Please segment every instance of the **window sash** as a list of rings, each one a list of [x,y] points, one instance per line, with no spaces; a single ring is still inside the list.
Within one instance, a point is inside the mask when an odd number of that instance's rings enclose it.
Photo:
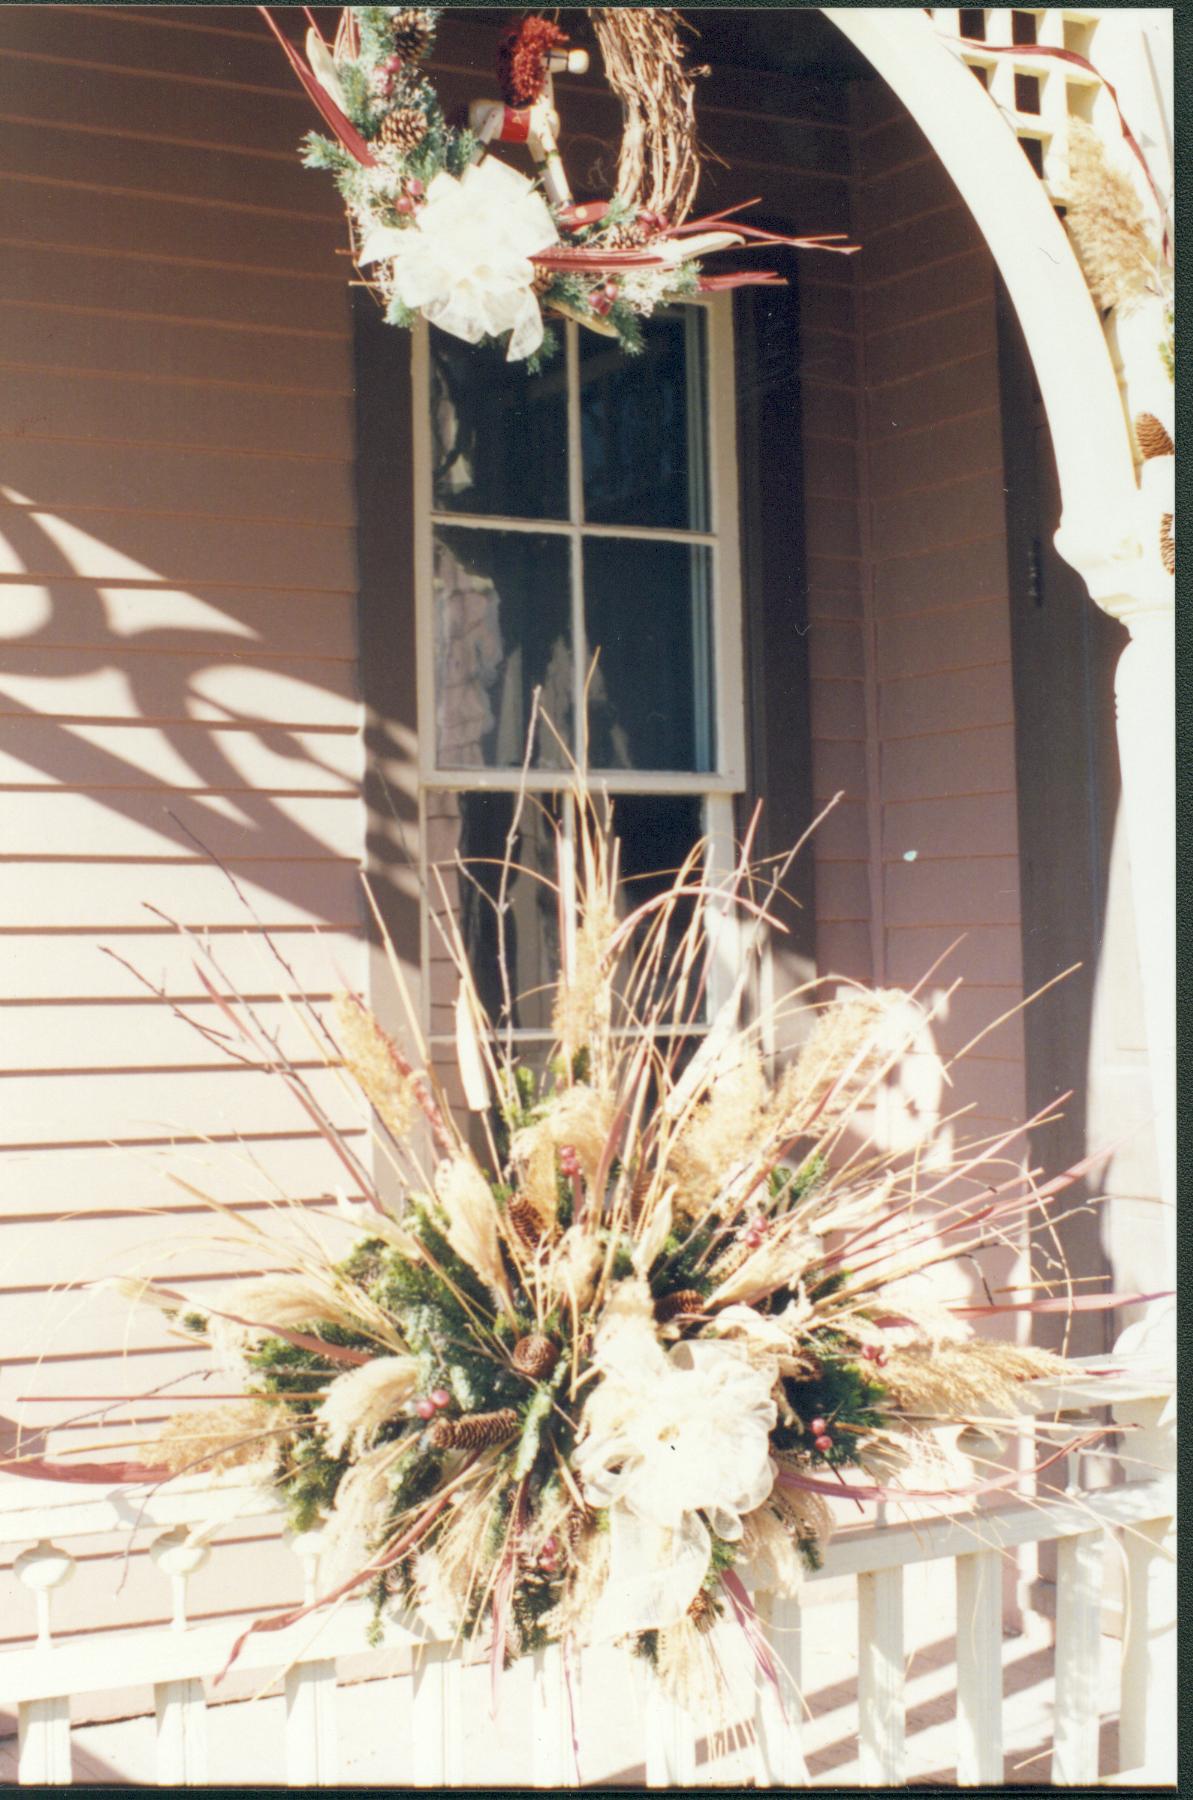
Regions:
[[[611,769],[589,772],[594,789],[610,794],[698,795],[705,801],[706,875],[712,885],[725,879],[735,867],[734,798],[746,785],[741,569],[737,485],[736,406],[732,296],[720,294],[685,303],[702,307],[706,319],[705,443],[709,530],[584,523],[579,325],[565,324],[568,407],[569,519],[532,519],[442,511],[433,506],[429,327],[419,320],[412,335],[412,470],[414,493],[415,609],[418,702],[419,864],[423,902],[419,909],[424,1027],[431,1050],[451,1053],[452,1034],[431,1031],[429,970],[438,897],[432,889],[427,855],[426,798],[430,791],[558,793],[564,795],[566,829],[572,830],[566,771],[547,768],[437,768],[433,562],[435,529],[483,529],[562,536],[570,541],[573,701],[578,761],[585,766],[587,723],[583,692],[589,658],[584,626],[583,546],[586,537],[707,546],[711,560],[712,726],[717,755],[715,768],[709,772]],[[733,990],[740,964],[739,929],[716,901],[708,901],[706,923],[713,949],[707,985],[706,1019],[688,1028],[691,1036],[703,1035]],[[520,1026],[510,1041],[527,1046],[551,1041],[549,1031]]]
[[[702,306],[707,324],[707,442],[710,531],[584,523],[578,325],[565,325],[568,393],[569,514],[567,521],[468,515],[433,508],[430,406],[431,380],[428,326],[420,321],[413,332],[412,454],[414,489],[416,643],[419,717],[418,750],[420,784],[463,790],[473,788],[516,790],[525,782],[537,792],[560,786],[559,772],[506,769],[446,770],[436,767],[433,564],[435,528],[496,530],[561,536],[570,542],[573,709],[576,760],[584,767],[587,757],[587,720],[582,695],[590,661],[584,619],[584,540],[588,537],[705,546],[711,558],[713,670],[712,721],[717,757],[713,772],[608,770],[593,774],[611,792],[736,793],[745,786],[740,554],[737,519],[735,407],[731,295],[723,294],[688,303]]]

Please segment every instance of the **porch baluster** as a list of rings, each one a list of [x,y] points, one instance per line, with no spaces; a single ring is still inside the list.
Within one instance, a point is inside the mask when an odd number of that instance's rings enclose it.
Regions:
[[[287,1671],[284,1680],[285,1707],[286,1781],[290,1787],[335,1786],[338,1780],[338,1737],[336,1711],[336,1660],[326,1658],[302,1662]],[[317,1597],[319,1559],[323,1546],[322,1532],[315,1530],[292,1536],[289,1545],[302,1566],[304,1603],[309,1604]]]
[[[53,1696],[22,1702],[18,1708],[18,1772],[21,1785],[67,1785],[71,1783],[70,1696]],[[51,1593],[72,1578],[76,1566],[73,1557],[44,1538],[33,1548],[16,1557],[13,1567],[18,1579],[34,1593],[38,1631],[37,1652],[51,1651]]]
[[[959,1785],[1002,1784],[1004,1777],[1002,1730],[1002,1559],[997,1551],[982,1551],[956,1557],[957,1634],[956,1639],[957,1695],[957,1777]]]
[[[865,1573],[858,1576],[859,1708],[859,1772],[862,1785],[903,1785],[905,1774],[903,1571],[899,1566]]]
[[[1058,1545],[1058,1574],[1052,1784],[1071,1785],[1097,1782],[1099,1755],[1099,1696],[1103,1535],[1099,1529],[1064,1538]]]
[[[160,1785],[204,1785],[208,1777],[206,1700],[202,1679],[184,1679],[158,1683],[154,1686],[157,1774]],[[184,1525],[158,1536],[150,1548],[150,1558],[170,1581],[173,1609],[170,1629],[183,1632],[187,1627],[187,1590],[190,1577],[207,1562],[211,1550],[206,1543],[191,1541]]]
[[[778,1687],[760,1677],[757,1693],[755,1719],[760,1785],[783,1787],[801,1787],[807,1785],[807,1767],[802,1746],[802,1617],[799,1601],[770,1594],[758,1594],[755,1604],[768,1634],[775,1658]]]

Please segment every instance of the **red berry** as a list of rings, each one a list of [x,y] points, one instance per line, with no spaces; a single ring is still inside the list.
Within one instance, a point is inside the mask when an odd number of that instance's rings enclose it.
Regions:
[[[424,1420],[429,1420],[435,1415],[436,1409],[434,1402],[429,1398],[423,1398],[418,1401],[415,1409],[419,1417]]]
[[[406,183],[406,191],[413,197],[417,199],[421,197],[425,191],[423,182],[416,177],[410,177]]]
[[[429,1398],[434,1408],[443,1409],[451,1403],[451,1396],[449,1392],[441,1387],[431,1391]]]
[[[815,1448],[821,1452],[827,1452],[832,1446],[833,1440],[828,1434],[823,1434],[815,1437]]]
[[[599,290],[591,296],[591,304],[593,312],[602,317],[610,311],[612,303],[603,290]]]
[[[395,203],[395,209],[398,213],[405,214],[409,214],[413,212],[414,208],[414,201],[406,194],[399,196]]]
[[[813,1436],[816,1437],[823,1435],[827,1429],[827,1423],[822,1417],[817,1417],[812,1420],[809,1428]]]
[[[558,1547],[558,1540],[554,1535],[550,1535],[545,1541],[542,1548],[542,1554],[547,1557],[553,1557],[557,1551]]]

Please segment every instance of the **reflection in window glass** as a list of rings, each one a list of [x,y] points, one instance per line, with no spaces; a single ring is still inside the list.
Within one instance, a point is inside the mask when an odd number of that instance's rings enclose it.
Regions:
[[[437,766],[442,769],[519,768],[523,761],[534,687],[541,685],[543,709],[569,743],[572,726],[572,660],[569,544],[565,538],[546,534],[440,527],[435,532],[433,588]],[[563,755],[550,731],[538,732],[535,760],[539,766],[560,767]]]
[[[589,654],[599,656],[589,692],[589,763],[592,768],[706,772],[714,767],[710,554],[708,548],[663,542],[587,537],[584,546],[585,615]]]
[[[620,842],[619,863],[621,890],[619,911],[623,917],[670,890],[677,874],[705,833],[704,802],[700,796],[620,795],[613,799],[613,828]],[[687,899],[674,904],[667,928],[667,949],[660,966],[665,970],[674,966],[674,956],[693,918],[695,901]],[[696,998],[695,986],[684,1013],[689,1023],[704,1017],[703,1007],[692,1010],[691,1000]],[[639,950],[646,941],[649,929],[649,915],[634,936]]]
[[[611,340],[585,332],[580,333],[581,426],[585,520],[590,523],[705,530],[708,520],[705,427],[705,322],[701,310],[693,308],[657,317],[644,324],[645,350],[630,358]]]
[[[432,913],[441,915],[445,905],[455,915],[480,998],[493,1023],[504,1023],[504,990],[497,906],[508,837],[518,799],[513,793],[487,792],[459,793],[429,790],[426,801],[426,849]],[[550,798],[525,796],[507,884],[504,954],[515,1028],[550,1029],[553,996],[547,984],[554,981],[559,964],[556,839]],[[432,919],[428,952],[430,1023],[433,1035],[452,1036],[458,977],[438,927]]]
[[[433,505],[437,511],[506,517],[564,519],[568,509],[566,365],[562,357],[536,377],[528,374],[524,363],[507,363],[499,347],[469,345],[440,331],[430,332]]]

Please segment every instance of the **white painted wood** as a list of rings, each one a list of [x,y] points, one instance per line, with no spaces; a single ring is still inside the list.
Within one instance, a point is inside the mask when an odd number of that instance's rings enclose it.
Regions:
[[[39,1649],[48,1648],[51,1642],[51,1595],[59,1587],[69,1581],[75,1572],[75,1562],[72,1556],[45,1538],[41,1538],[33,1548],[16,1557],[13,1568],[20,1582],[34,1594],[36,1613]]]
[[[858,1578],[858,1644],[859,1774],[863,1785],[901,1785],[905,1779],[903,1576],[901,1567],[865,1573]]]
[[[300,1663],[285,1675],[285,1754],[286,1784],[291,1787],[334,1786],[338,1780],[338,1739],[336,1725],[336,1666],[333,1658]]]
[[[1098,1774],[1099,1728],[1099,1693],[1103,1538],[1095,1529],[1061,1541],[1058,1552],[1056,1649],[1052,1776],[1054,1786],[1096,1782]]]
[[[644,1701],[646,1787],[651,1788],[691,1785],[695,1781],[696,1759],[695,1725],[690,1715],[665,1694],[657,1680],[651,1679],[647,1685]]]
[[[1126,1569],[1126,1596],[1119,1733],[1119,1762],[1124,1769],[1147,1768],[1155,1784],[1168,1784],[1176,1781],[1176,1728],[1178,1713],[1176,1678],[1176,1607],[1175,1530],[1171,1519],[1153,1521],[1123,1534]]]
[[[193,1679],[156,1684],[154,1689],[156,1736],[156,1772],[158,1785],[206,1785],[208,1778],[208,1751],[207,1712],[203,1681]]]
[[[18,1709],[19,1780],[21,1785],[66,1785],[71,1783],[70,1701],[66,1695],[23,1702]]]
[[[414,1668],[412,1724],[412,1766],[414,1785],[422,1787],[456,1786],[463,1784],[463,1752],[462,1663],[458,1647],[448,1643],[422,1645]]]
[[[778,1687],[760,1677],[756,1696],[755,1725],[758,1770],[757,1781],[759,1786],[800,1787],[807,1785],[807,1767],[802,1745],[803,1702],[802,1691],[802,1618],[799,1600],[761,1593],[755,1597],[756,1609],[767,1631],[778,1673]]]
[[[576,1785],[579,1780],[572,1740],[572,1722],[562,1652],[559,1646],[553,1645],[534,1653],[532,1660],[532,1697],[530,1722],[532,1786],[545,1788]]]
[[[957,1690],[957,1777],[959,1785],[1000,1784],[1004,1781],[1002,1714],[1002,1561],[997,1551],[981,1551],[956,1558],[957,1629],[956,1644]]]

